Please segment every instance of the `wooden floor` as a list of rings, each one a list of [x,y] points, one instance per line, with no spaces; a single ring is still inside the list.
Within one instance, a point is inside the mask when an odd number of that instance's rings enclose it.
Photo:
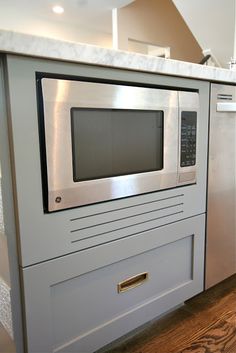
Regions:
[[[185,305],[157,321],[145,326],[142,331],[132,335],[132,337],[128,336],[124,339],[99,351],[101,353],[196,353],[236,353],[236,275],[222,283],[186,302]]]

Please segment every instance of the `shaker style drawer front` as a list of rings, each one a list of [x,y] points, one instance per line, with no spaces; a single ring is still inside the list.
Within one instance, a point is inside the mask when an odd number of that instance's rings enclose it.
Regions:
[[[26,322],[29,341],[28,348],[30,352],[92,352],[104,345],[159,315],[194,295],[203,289],[204,216],[198,216],[191,219],[157,229],[151,233],[147,232],[128,242],[121,240],[120,245],[108,244],[96,250],[96,254],[91,250],[67,256],[63,258],[29,268],[23,271],[26,301]],[[40,332],[47,339],[43,340],[35,336],[35,332]],[[129,247],[130,256],[122,257]],[[145,242],[153,246],[148,251]]]
[[[185,238],[148,252],[83,275],[55,285],[51,287],[51,298],[53,317],[52,321],[53,325],[54,343],[57,348],[61,347],[60,352],[67,352],[67,348],[70,349],[70,344],[63,349],[63,345],[77,337],[90,332],[102,325],[106,325],[110,321],[115,320],[121,315],[130,311],[139,310],[141,306],[147,304],[147,311],[150,304],[155,302],[159,296],[165,295],[180,286],[184,286],[192,281],[192,255],[193,239],[191,235]],[[147,279],[141,279],[140,273],[145,271]],[[171,261],[171,271],[168,270]],[[134,282],[132,287],[132,278]]]

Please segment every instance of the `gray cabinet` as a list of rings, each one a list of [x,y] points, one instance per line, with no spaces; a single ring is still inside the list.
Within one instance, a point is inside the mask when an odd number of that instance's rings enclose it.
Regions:
[[[163,76],[154,74],[77,64],[58,62],[7,55],[9,98],[11,109],[12,140],[14,153],[15,185],[17,193],[16,202],[21,254],[20,263],[23,268],[41,262],[119,239],[143,231],[200,214],[206,212],[206,180],[209,95],[209,83],[195,80]],[[35,78],[36,72],[40,72],[80,77],[87,77],[90,81],[99,79],[129,82],[139,85],[149,85],[167,87],[177,87],[187,90],[191,89],[199,92],[199,100],[200,104],[198,118],[197,150],[198,164],[196,183],[188,186],[155,192],[109,202],[100,203],[84,207],[76,208],[50,214],[44,213],[43,208],[38,122],[37,99],[35,87]],[[148,222],[143,222],[144,217]]]
[[[13,55],[6,55],[4,66],[7,82],[6,106],[10,107],[9,112],[1,114],[10,127],[9,138],[11,146],[15,219],[12,213],[10,225],[16,225],[12,232],[14,243],[10,250],[11,259],[15,259],[13,279],[20,272],[22,280],[21,287],[26,345],[25,352],[32,353],[72,352],[81,353],[92,352],[181,303],[203,290],[206,197],[206,183],[209,83],[200,81],[140,72],[30,58]],[[196,181],[193,185],[180,187],[48,214],[44,212],[43,203],[37,98],[35,87],[35,77],[38,72],[76,77],[83,77],[92,80],[108,80],[160,87],[174,87],[199,92],[200,107],[199,112],[197,142],[198,167]],[[19,298],[20,286],[17,278],[14,293],[20,312],[21,306]],[[16,256],[16,238],[18,247],[18,255]]]
[[[140,325],[170,309],[203,290],[204,224],[204,214],[195,217],[146,232],[138,234],[135,239],[128,238],[36,265],[23,269],[23,275],[25,298],[26,321],[28,352],[33,353],[50,352],[79,353],[92,352],[97,349]]]

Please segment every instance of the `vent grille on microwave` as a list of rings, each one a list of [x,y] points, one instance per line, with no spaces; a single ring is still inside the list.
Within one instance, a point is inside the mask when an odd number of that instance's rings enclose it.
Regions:
[[[95,214],[81,217],[76,217],[70,220],[70,240],[72,244],[77,244],[77,249],[81,250],[110,242],[131,236],[154,229],[179,220],[183,218],[184,206],[183,198],[185,194],[181,194],[161,199],[155,199],[149,202],[145,202],[130,206],[107,211],[103,212],[99,212]]]

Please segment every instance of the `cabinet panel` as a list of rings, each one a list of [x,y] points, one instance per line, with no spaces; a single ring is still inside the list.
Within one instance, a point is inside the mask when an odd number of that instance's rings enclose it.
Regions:
[[[52,286],[50,292],[54,340],[55,347],[59,347],[74,338],[88,333],[95,329],[100,325],[107,325],[108,321],[116,320],[117,316],[130,310],[139,310],[144,303],[157,301],[157,297],[165,295],[179,286],[186,286],[192,279],[192,255],[193,235],[144,253],[105,267]],[[123,282],[124,292],[118,293],[118,284]],[[138,278],[142,278],[140,274],[146,275],[142,281]],[[63,348],[61,351],[66,352]],[[168,269],[170,265],[171,270]]]
[[[9,102],[11,106],[10,123],[12,127],[12,143],[14,159],[16,202],[21,256],[20,263],[22,267],[26,267],[61,256],[90,248],[126,237],[134,236],[139,233],[143,232],[194,216],[205,212],[207,149],[209,99],[209,82],[167,76],[148,73],[69,63],[7,55]],[[35,72],[40,72],[77,77],[83,77],[91,81],[99,80],[131,83],[138,86],[148,85],[168,89],[173,87],[183,90],[193,90],[199,93],[200,104],[198,118],[197,151],[198,161],[197,180],[196,184],[141,195],[67,210],[50,214],[44,213],[43,209],[42,186],[37,102],[35,88]],[[22,81],[25,85],[22,91]],[[24,100],[28,104],[21,104]],[[185,107],[187,111],[190,107]]]
[[[97,349],[168,310],[201,291],[203,287],[204,239],[204,225],[205,217],[203,215],[152,230],[138,235],[134,238],[125,239],[27,268],[23,270],[23,278],[25,287],[26,321],[28,344],[28,351],[33,353],[40,352],[92,352]],[[124,289],[135,287],[119,293],[117,285],[121,283]]]

